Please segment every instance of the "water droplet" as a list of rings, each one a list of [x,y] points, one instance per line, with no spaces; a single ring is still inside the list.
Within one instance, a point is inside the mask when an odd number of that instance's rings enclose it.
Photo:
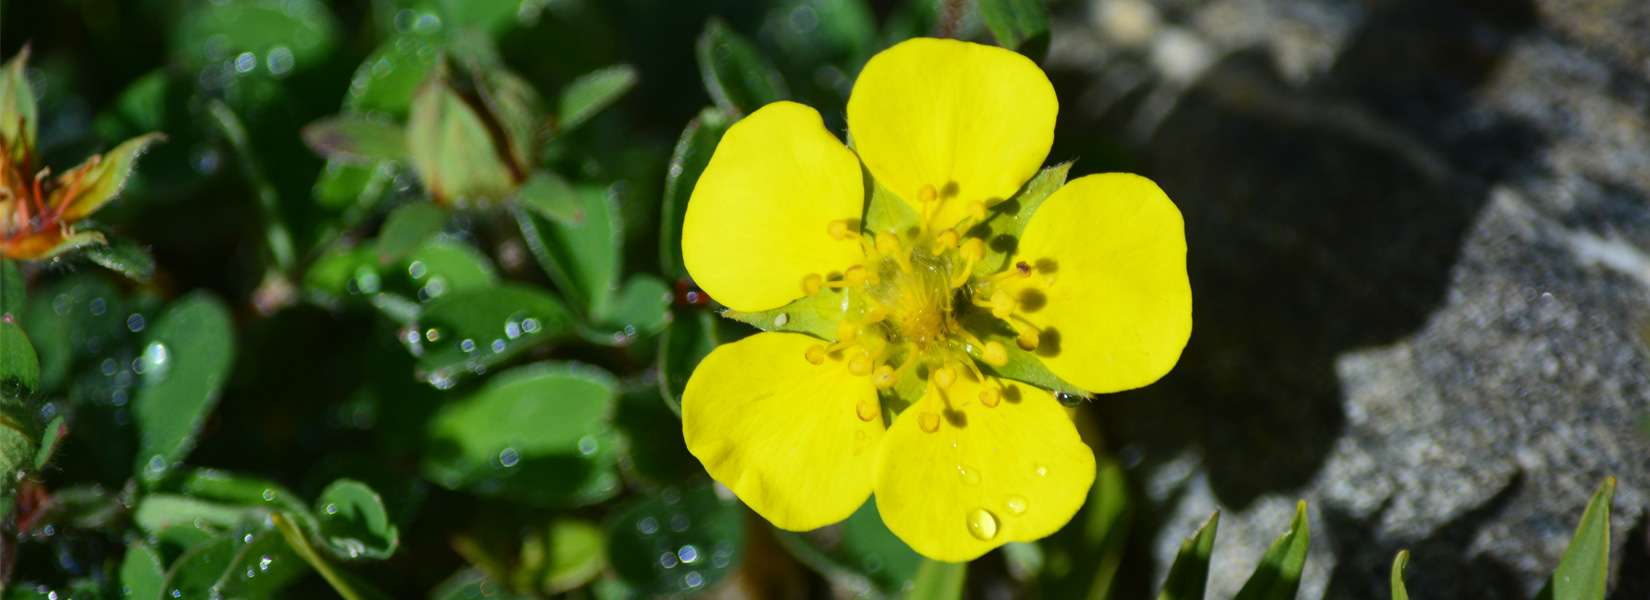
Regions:
[[[429,374],[427,378],[428,383],[439,390],[447,390],[452,388],[456,385],[456,381],[449,372],[442,370],[438,370]]]
[[[462,351],[466,353],[471,353],[475,351],[476,347],[474,340],[466,338],[460,342],[459,346]]]
[[[1055,392],[1055,398],[1063,405],[1067,407],[1074,407],[1080,405],[1086,398],[1081,395],[1065,392]]]
[[[971,485],[976,485],[980,483],[981,479],[979,472],[975,469],[971,469],[961,464],[956,464],[957,471],[964,482]]]
[[[249,544],[253,542],[254,538],[252,533],[248,532],[243,535],[242,538],[243,543]]]
[[[1028,506],[1027,500],[1023,497],[1018,495],[1011,495],[1005,499],[1005,506],[1010,514],[1017,515],[1024,514]]]
[[[107,304],[104,298],[94,298],[89,302],[88,307],[90,314],[94,316],[102,316],[107,311]]]
[[[261,496],[265,502],[269,502],[273,501],[275,497],[275,493],[273,489],[267,488],[262,491]]]
[[[409,263],[407,269],[409,277],[416,280],[424,277],[427,273],[427,267],[422,261],[414,260]]]
[[[636,527],[639,532],[646,536],[650,536],[656,533],[659,527],[658,521],[653,517],[644,517],[637,522]]]
[[[257,59],[255,55],[251,52],[241,52],[234,60],[234,67],[237,73],[247,73],[256,67]]]
[[[158,475],[167,469],[165,458],[158,454],[152,456],[147,462],[145,468],[150,475]]]
[[[524,333],[536,333],[540,328],[540,324],[538,320],[533,318],[526,318],[521,321],[521,326]]]
[[[989,511],[982,508],[975,508],[967,514],[967,526],[971,535],[979,540],[986,541],[994,539],[998,532],[998,522],[996,516]]]
[[[425,333],[425,339],[429,342],[437,342],[442,336],[439,330],[435,328],[430,328]]]
[[[128,330],[135,333],[140,332],[146,327],[146,320],[141,314],[133,313],[127,318],[126,325]]]
[[[669,520],[669,526],[672,531],[680,533],[685,531],[690,527],[691,522],[687,515],[682,513],[674,513]]]
[[[578,440],[577,447],[581,456],[593,456],[599,449],[599,444],[597,439],[592,435],[585,435]]]
[[[677,554],[678,559],[684,564],[691,564],[697,561],[700,557],[697,547],[691,544],[687,544],[678,549]]]
[[[505,352],[506,347],[506,342],[502,339],[494,339],[489,346],[494,354]]]
[[[170,350],[166,344],[156,341],[147,345],[140,356],[134,361],[133,370],[145,376],[145,383],[151,385],[164,380],[169,370],[170,364]]]
[[[924,412],[919,415],[919,425],[923,432],[933,433],[938,431],[940,423],[940,417],[937,413],[929,412]]]
[[[334,503],[327,503],[323,508],[323,512],[328,515],[334,515],[338,514],[339,510],[338,506]]]
[[[683,585],[688,588],[693,589],[701,587],[704,583],[704,578],[698,571],[693,571],[684,575],[683,580]]]
[[[263,555],[260,559],[258,565],[259,570],[267,572],[271,567],[273,560],[269,555]]]
[[[680,501],[681,497],[680,491],[674,488],[667,487],[660,492],[661,500],[668,505],[673,505]]]
[[[1046,477],[1048,473],[1048,468],[1043,465],[1037,465],[1034,469],[1034,474],[1039,477]]]
[[[667,551],[660,555],[659,562],[662,567],[666,569],[671,569],[678,565],[679,561],[675,553]]]
[[[276,46],[271,49],[266,57],[266,66],[273,76],[280,77],[284,76],[291,71],[295,63],[295,59],[291,50],[284,46]]]
[[[788,314],[784,313],[781,313],[774,318],[774,327],[784,327],[788,323],[789,319]]]
[[[519,463],[520,455],[516,449],[508,447],[499,452],[498,458],[500,465],[506,468],[510,468],[515,466]]]
[[[520,324],[514,320],[506,321],[505,328],[505,336],[512,340],[519,338],[522,334],[522,330]]]

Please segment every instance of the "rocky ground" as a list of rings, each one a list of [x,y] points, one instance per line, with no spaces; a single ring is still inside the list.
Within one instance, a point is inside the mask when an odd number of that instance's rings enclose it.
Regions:
[[[1268,542],[1285,528],[1297,497],[1312,505],[1313,552],[1302,598],[1385,598],[1387,569],[1398,548],[1411,548],[1410,589],[1420,598],[1527,598],[1556,563],[1590,494],[1605,475],[1616,475],[1616,598],[1650,598],[1650,563],[1645,510],[1650,500],[1650,51],[1650,1],[1622,0],[1096,0],[1069,7],[1046,60],[1063,98],[1059,140],[1087,140],[1109,131],[1102,145],[1056,145],[1055,158],[1079,156],[1078,171],[1127,169],[1158,180],[1185,213],[1195,299],[1193,340],[1176,372],[1151,390],[1096,400],[1119,454],[1139,473],[1140,493],[1164,515],[1139,552],[1161,575],[1181,538],[1217,507],[1223,511],[1211,585],[1216,597],[1235,592]]]

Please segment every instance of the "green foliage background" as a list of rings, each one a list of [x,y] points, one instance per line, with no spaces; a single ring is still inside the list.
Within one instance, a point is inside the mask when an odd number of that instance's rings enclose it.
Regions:
[[[0,57],[33,47],[29,76],[41,106],[40,151],[55,169],[150,130],[168,137],[143,157],[129,186],[91,225],[111,236],[111,246],[40,263],[0,262],[0,454],[21,480],[7,479],[0,566],[6,597],[528,597],[559,594],[613,598],[712,591],[770,596],[849,594],[943,597],[1006,586],[1029,595],[1068,598],[1161,587],[1161,598],[1201,598],[1219,515],[1190,537],[1163,582],[1144,569],[1120,573],[1137,513],[1121,466],[1107,456],[1086,508],[1064,531],[1038,544],[1013,544],[969,566],[924,562],[889,533],[869,503],[843,525],[807,535],[776,531],[715,488],[683,446],[675,399],[696,362],[715,345],[752,331],[716,315],[687,279],[676,250],[680,217],[693,181],[728,124],[766,102],[789,97],[817,107],[837,132],[858,65],[893,41],[933,33],[999,43],[1037,57],[1048,48],[1048,10],[1037,0],[914,1],[384,0],[326,3],[315,0],[0,0]],[[447,182],[497,182],[458,133],[419,127],[415,99],[441,71],[459,94],[501,94],[484,116],[511,143],[516,180],[501,192],[454,199],[451,211],[430,202],[432,168]],[[1609,485],[1604,486],[1550,592],[1557,598],[1602,597]],[[1241,598],[1293,598],[1309,548],[1305,507],[1266,553]],[[1081,173],[1112,166],[1103,139],[1062,141],[1090,151]],[[1393,566],[1394,596],[1402,591],[1403,555]],[[1079,424],[1104,455],[1092,422]]]

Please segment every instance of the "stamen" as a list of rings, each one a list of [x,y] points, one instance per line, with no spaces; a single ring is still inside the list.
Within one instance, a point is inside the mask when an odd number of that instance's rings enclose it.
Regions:
[[[836,334],[839,343],[850,343],[857,339],[860,329],[857,324],[845,320],[838,323]]]
[[[872,374],[872,381],[877,388],[882,389],[886,389],[892,387],[897,381],[896,370],[887,364],[877,365]]]
[[[953,229],[948,229],[943,231],[935,237],[933,246],[930,251],[933,256],[939,256],[951,249],[957,247],[959,238],[957,232]]]
[[[1011,294],[1007,290],[998,289],[991,296],[989,300],[989,305],[993,315],[999,319],[1008,319],[1013,313],[1017,306]]]
[[[805,276],[802,281],[802,288],[806,296],[811,296],[818,293],[824,285],[824,278],[820,275],[816,273],[812,273]]]
[[[861,265],[854,265],[843,272],[843,283],[849,287],[859,287],[868,281],[870,277],[868,270]]]
[[[919,415],[918,425],[924,432],[931,433],[938,432],[940,417],[937,413],[931,412],[924,412]]]
[[[828,225],[828,233],[833,239],[840,240],[846,240],[860,237],[858,232],[854,230],[851,220],[832,220]]]
[[[981,404],[989,408],[997,407],[1000,403],[1001,399],[1001,393],[994,385],[988,384],[982,389],[979,395],[979,399]]]
[[[860,348],[849,362],[849,369],[852,374],[857,375],[867,375],[872,373],[874,364],[869,353]]]
[[[988,364],[995,367],[1000,367],[1004,365],[1008,362],[1008,357],[1006,349],[1000,342],[994,341],[989,341],[982,348],[982,359]]]
[[[938,387],[942,389],[950,387],[955,381],[957,373],[948,366],[942,366],[937,368],[933,371],[931,376],[933,381]]]
[[[867,398],[856,404],[856,416],[863,421],[869,422],[876,418],[880,412],[877,400],[874,398]]]
[[[815,365],[821,365],[825,362],[827,355],[827,347],[824,345],[815,345],[809,347],[805,352],[805,357],[808,362]]]

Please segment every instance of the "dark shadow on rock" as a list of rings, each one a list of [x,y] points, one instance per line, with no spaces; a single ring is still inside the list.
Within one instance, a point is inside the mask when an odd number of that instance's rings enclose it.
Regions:
[[[1623,544],[1616,573],[1618,576],[1613,593],[1607,597],[1611,600],[1638,600],[1650,597],[1650,515],[1640,516],[1636,525],[1622,536]]]
[[[1278,75],[1271,56],[1260,50],[1237,52],[1213,66],[1178,101],[1136,153],[1138,171],[1160,183],[1184,214],[1194,306],[1192,339],[1174,372],[1147,390],[1099,401],[1113,444],[1140,446],[1149,462],[1200,447],[1214,492],[1222,503],[1241,510],[1265,493],[1295,493],[1313,480],[1344,426],[1343,396],[1334,363],[1349,350],[1391,343],[1417,330],[1442,302],[1452,268],[1470,223],[1487,202],[1488,182],[1528,157],[1543,142],[1530,126],[1478,107],[1474,91],[1492,74],[1510,39],[1529,22],[1527,2],[1484,3],[1403,1],[1383,3],[1354,36],[1329,72],[1305,87],[1291,86]],[[1099,114],[1089,124],[1117,118]]]
[[[1503,512],[1524,485],[1520,474],[1487,501],[1438,527],[1431,535],[1419,540],[1383,540],[1373,525],[1386,510],[1386,505],[1366,519],[1360,519],[1328,505],[1320,508],[1327,531],[1326,537],[1338,560],[1330,576],[1324,597],[1342,599],[1389,599],[1389,578],[1392,561],[1400,550],[1409,549],[1411,556],[1405,575],[1406,587],[1414,597],[1433,597],[1442,593],[1464,599],[1506,600],[1525,597],[1521,587],[1522,577],[1514,568],[1483,554],[1471,554],[1468,548],[1481,529]]]

